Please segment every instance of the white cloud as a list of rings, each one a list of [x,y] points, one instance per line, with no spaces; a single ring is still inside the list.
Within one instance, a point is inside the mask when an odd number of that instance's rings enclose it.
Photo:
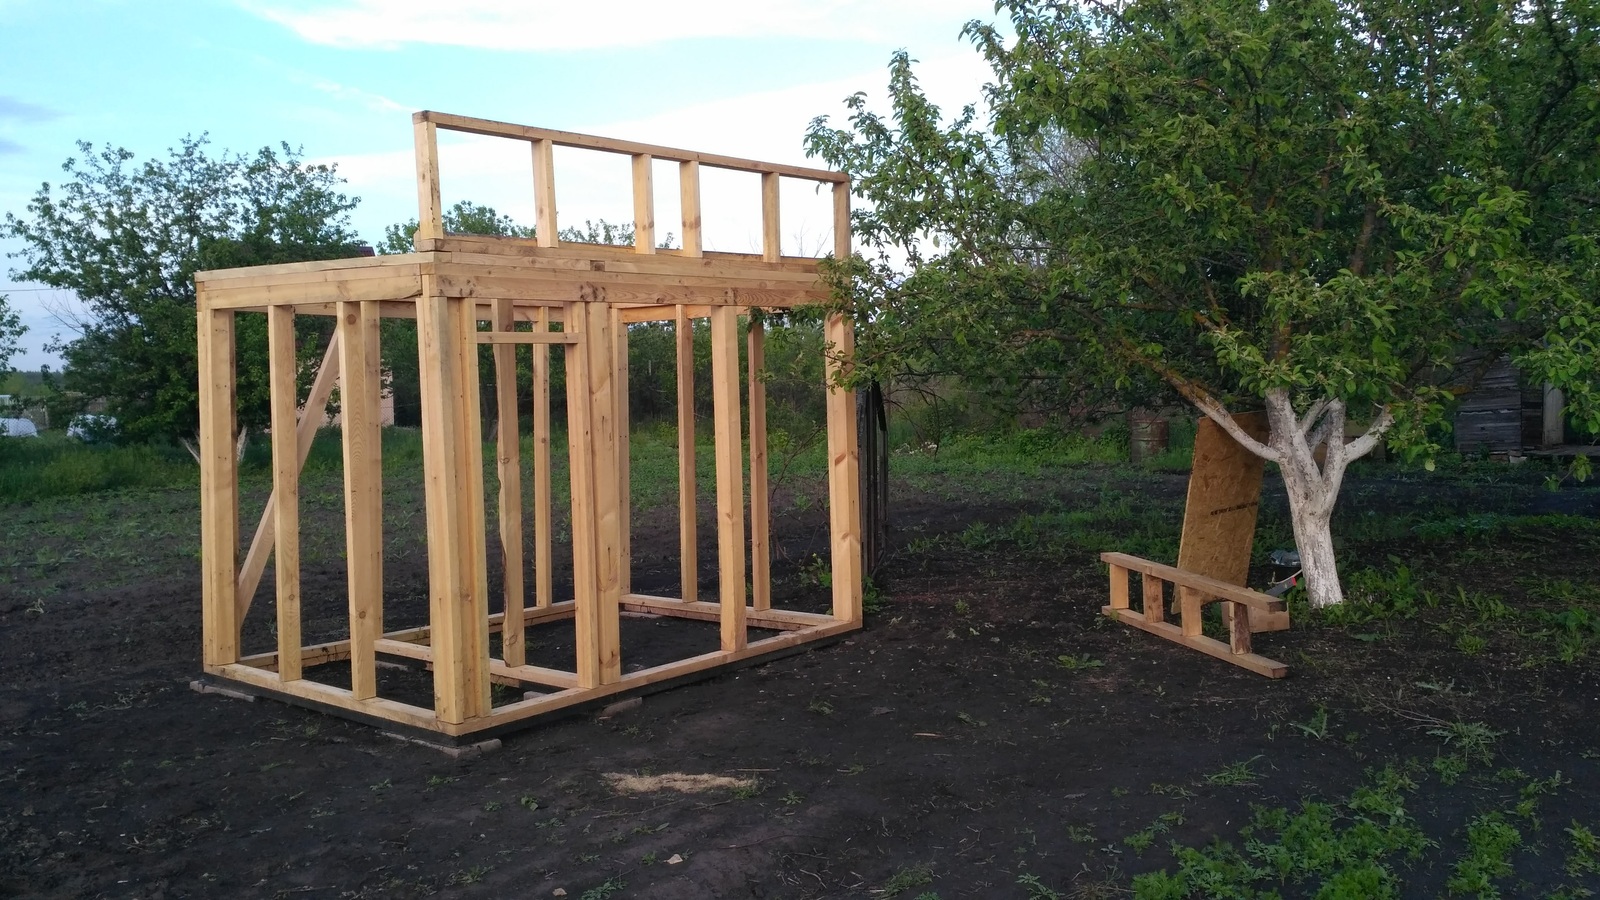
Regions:
[[[980,0],[876,0],[868,4],[849,0],[700,0],[694,3],[665,3],[658,0],[613,0],[609,2],[570,3],[550,1],[460,0],[450,4],[427,0],[237,0],[244,9],[289,28],[309,42],[339,46],[396,47],[408,44],[441,44],[501,50],[567,51],[639,46],[689,38],[737,38],[770,37],[904,42],[909,35],[936,22],[943,38],[951,23],[958,25],[970,18],[993,18],[993,6]]]

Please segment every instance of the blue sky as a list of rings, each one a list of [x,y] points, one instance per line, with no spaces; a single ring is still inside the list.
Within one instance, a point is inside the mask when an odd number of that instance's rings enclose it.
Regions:
[[[187,134],[209,133],[214,148],[242,151],[287,141],[315,161],[336,162],[361,202],[352,219],[363,237],[376,241],[387,224],[415,217],[410,112],[428,109],[779,161],[805,162],[801,142],[805,125],[815,114],[841,114],[843,97],[859,89],[881,94],[889,55],[900,47],[912,52],[930,95],[950,108],[977,100],[987,69],[958,32],[970,18],[994,19],[993,6],[984,0],[707,0],[703,2],[496,2],[485,0],[0,0],[0,210],[21,213],[41,182],[56,183],[78,140],[126,147],[142,157],[162,154]],[[529,222],[533,208],[525,145],[466,137],[441,146],[445,202],[473,198]],[[629,219],[624,160],[578,154],[556,158],[558,204],[562,225],[590,218]],[[757,195],[741,182],[706,182],[707,248],[743,251],[753,239]],[[50,336],[65,331],[50,313],[73,298],[10,279],[16,260],[0,259],[0,286],[31,328],[18,368],[58,362],[41,349]],[[826,214],[804,196],[785,192],[786,253],[826,246]],[[658,221],[665,232],[675,213],[658,178]]]

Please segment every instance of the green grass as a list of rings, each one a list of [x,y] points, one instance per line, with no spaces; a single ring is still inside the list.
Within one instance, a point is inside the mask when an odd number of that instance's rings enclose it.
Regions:
[[[183,448],[160,448],[146,445],[124,446],[92,446],[69,439],[59,431],[32,438],[0,438],[0,503],[21,503],[107,491],[135,489],[161,489],[198,486],[198,467]]]

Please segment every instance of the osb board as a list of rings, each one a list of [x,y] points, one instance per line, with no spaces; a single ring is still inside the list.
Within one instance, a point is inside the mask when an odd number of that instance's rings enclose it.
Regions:
[[[1244,448],[1211,419],[1202,417],[1197,424],[1192,467],[1178,557],[1178,568],[1232,584],[1246,585],[1264,472],[1264,460]],[[1235,415],[1234,419],[1248,435],[1265,442],[1270,431],[1264,412]],[[1282,630],[1288,628],[1288,613],[1267,613],[1251,610],[1251,631]],[[1231,605],[1224,605],[1225,616],[1231,611]]]

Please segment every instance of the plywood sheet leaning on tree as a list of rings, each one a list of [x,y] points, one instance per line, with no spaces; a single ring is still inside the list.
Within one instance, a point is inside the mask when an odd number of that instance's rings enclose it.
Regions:
[[[1111,618],[1274,679],[1287,675],[1287,666],[1252,652],[1252,632],[1287,629],[1289,617],[1283,600],[1246,588],[1265,464],[1208,418],[1198,423],[1177,567],[1110,551],[1100,557],[1108,565],[1110,601],[1101,611]],[[1228,642],[1203,635],[1203,606],[1220,601]],[[1264,413],[1237,415],[1234,419],[1250,437],[1266,442],[1269,430]],[[1130,577],[1135,571],[1141,575],[1142,610],[1131,609]],[[1167,588],[1170,583],[1178,614],[1176,624],[1169,622]]]
[[[1197,426],[1177,568],[1243,587],[1247,582],[1265,467],[1264,460],[1247,450],[1209,418],[1200,418]],[[1289,626],[1288,614],[1252,609],[1249,614],[1251,632],[1286,630]],[[1233,416],[1236,422],[1249,435],[1265,444],[1270,432],[1265,413],[1257,412]],[[1225,618],[1231,615],[1231,607],[1224,607]]]

